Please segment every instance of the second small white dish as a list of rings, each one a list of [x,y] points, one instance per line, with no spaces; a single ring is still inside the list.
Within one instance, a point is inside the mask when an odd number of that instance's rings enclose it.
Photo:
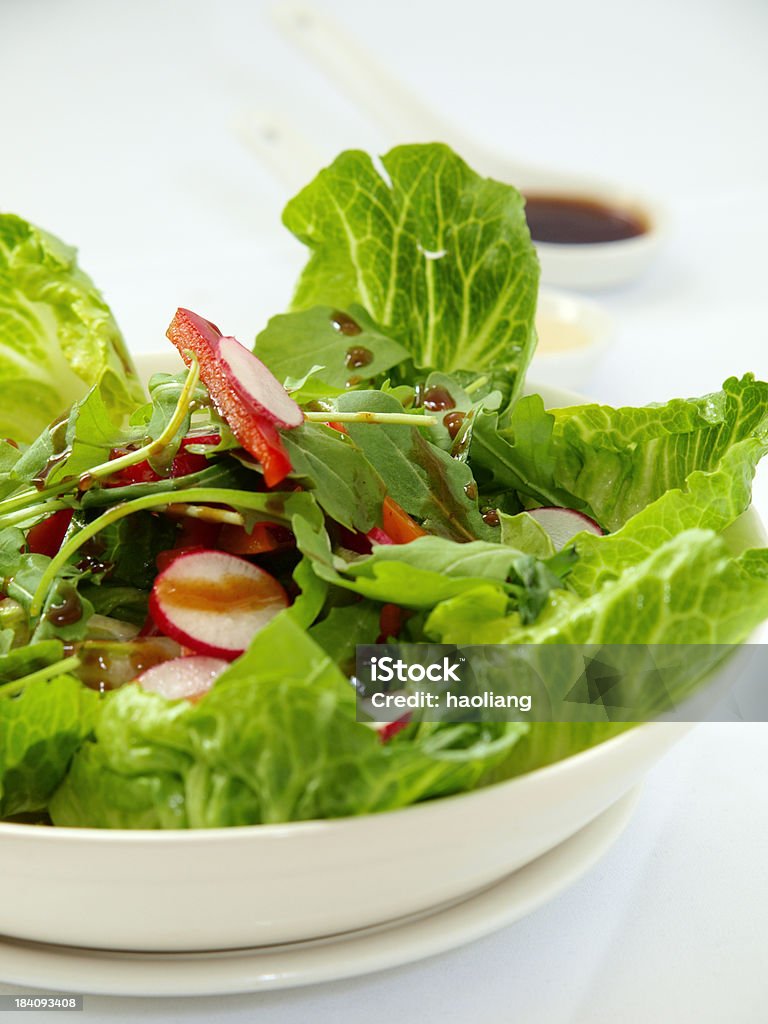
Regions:
[[[538,344],[532,363],[532,372],[537,380],[555,386],[578,391],[588,385],[591,373],[615,336],[615,326],[612,319],[602,306],[593,301],[564,292],[542,288],[539,294],[536,318]]]

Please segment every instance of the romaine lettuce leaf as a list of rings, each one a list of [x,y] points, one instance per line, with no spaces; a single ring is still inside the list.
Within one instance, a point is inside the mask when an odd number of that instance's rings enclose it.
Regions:
[[[692,400],[675,399],[663,405],[615,409],[597,404],[546,411],[538,394],[519,399],[506,424],[500,427],[496,413],[482,413],[475,424],[470,461],[484,487],[516,489],[537,504],[563,506],[585,511],[607,530],[617,531],[628,519],[670,489],[683,487],[691,472],[714,470],[732,446],[753,437],[764,447],[768,441],[768,383],[756,381],[750,373],[741,379],[729,378],[720,392]],[[750,455],[744,465],[754,464]]]
[[[72,676],[61,675],[49,680],[39,680],[0,687],[0,818],[16,814],[44,810],[51,795],[65,776],[72,756],[90,730],[98,710],[99,695],[85,687]]]
[[[735,558],[719,536],[708,530],[687,530],[673,537],[638,564],[625,569],[621,576],[585,597],[554,589],[538,620],[531,625],[522,624],[519,616],[489,617],[482,623],[475,618],[470,627],[458,617],[455,606],[448,600],[434,609],[426,623],[427,636],[446,643],[678,644],[740,644],[768,615],[768,549],[749,551]]]
[[[684,486],[671,489],[633,516],[616,533],[600,536],[585,532],[572,539],[578,555],[568,579],[570,587],[585,598],[594,593],[607,581],[618,578],[624,570],[644,560],[655,550],[681,532],[691,529],[706,529],[720,532],[731,526],[750,505],[752,481],[757,463],[768,450],[768,433],[763,437],[754,436],[738,442],[726,451],[718,466],[711,471],[695,470],[686,480]]]
[[[431,144],[399,146],[381,158],[382,174],[367,154],[356,150],[343,153],[286,205],[283,223],[313,251],[295,292],[294,309],[326,304],[345,311],[357,302],[411,354],[415,364],[448,372],[461,369],[476,371],[491,367],[513,371],[519,388],[535,344],[534,319],[539,269],[525,219],[523,199],[513,187],[476,175],[447,145]]]
[[[77,267],[75,250],[18,217],[0,213],[0,370],[4,385],[0,433],[26,443],[86,392],[89,386],[100,380],[110,406],[118,415],[129,410],[142,399],[142,391],[131,360],[111,312],[90,278]]]

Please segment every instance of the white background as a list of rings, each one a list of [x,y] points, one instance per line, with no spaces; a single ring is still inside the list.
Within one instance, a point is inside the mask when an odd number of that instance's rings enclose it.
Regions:
[[[765,244],[768,233],[768,145],[766,141],[768,6],[761,0],[646,0],[642,3],[556,0],[450,2],[434,0],[335,0],[322,4],[442,114],[507,155],[632,183],[662,201],[671,213],[668,245],[645,278],[599,297],[618,320],[617,342],[588,383],[591,395],[612,403],[640,403],[715,390],[726,376],[750,370],[768,376],[768,321]],[[280,227],[279,213],[290,192],[249,152],[233,126],[254,111],[272,110],[305,133],[324,161],[349,145],[380,151],[401,140],[378,130],[277,34],[260,0],[131,0],[0,0],[0,208],[20,213],[80,247],[81,263],[103,288],[135,352],[158,349],[176,305],[192,306],[247,341],[286,303],[303,251]],[[149,1021],[209,1020],[277,1022],[522,1021],[531,1024],[626,1022],[750,1024],[768,1019],[765,951],[768,946],[768,726],[701,726],[652,772],[632,825],[598,867],[548,907],[497,935],[432,961],[353,981],[264,996],[182,1001],[87,999],[87,1014],[98,1020]],[[764,471],[757,487],[757,506],[768,514],[768,482]]]

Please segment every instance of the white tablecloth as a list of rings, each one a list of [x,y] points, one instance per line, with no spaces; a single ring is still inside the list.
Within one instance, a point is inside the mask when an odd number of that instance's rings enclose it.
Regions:
[[[441,113],[511,156],[633,183],[665,203],[670,213],[669,244],[645,278],[599,297],[618,319],[618,340],[590,381],[589,391],[602,401],[636,403],[715,390],[726,376],[750,370],[768,375],[768,318],[764,247],[768,231],[768,148],[764,126],[768,8],[756,0],[580,1],[442,3],[437,0],[332,0],[324,4]],[[176,305],[191,305],[247,340],[285,303],[303,252],[280,228],[279,211],[289,192],[246,148],[232,126],[251,111],[270,110],[292,119],[326,160],[348,145],[380,151],[399,140],[382,134],[276,33],[263,0],[132,0],[4,0],[0,12],[0,203],[80,246],[82,263],[105,291],[135,351],[157,349]],[[491,937],[439,958],[366,978],[262,996],[167,1001],[87,998],[86,1013],[98,1020],[275,1022],[520,1021],[530,1024],[645,1022],[753,1024],[768,1019],[765,952],[768,947],[768,726],[738,724],[700,726],[652,771],[630,828],[601,863],[569,891],[527,919]],[[768,473],[757,482],[757,505],[768,515]]]

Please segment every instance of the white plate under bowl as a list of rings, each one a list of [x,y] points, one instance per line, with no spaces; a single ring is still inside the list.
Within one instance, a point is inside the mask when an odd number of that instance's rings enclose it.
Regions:
[[[28,989],[120,996],[194,996],[232,994],[288,988],[351,977],[398,966],[432,956],[480,938],[514,922],[541,906],[588,871],[620,835],[631,816],[638,795],[636,790],[620,799],[577,833],[541,857],[471,897],[438,910],[385,927],[362,930],[307,943],[217,952],[182,954],[120,953],[32,943],[0,937],[0,980]]]

